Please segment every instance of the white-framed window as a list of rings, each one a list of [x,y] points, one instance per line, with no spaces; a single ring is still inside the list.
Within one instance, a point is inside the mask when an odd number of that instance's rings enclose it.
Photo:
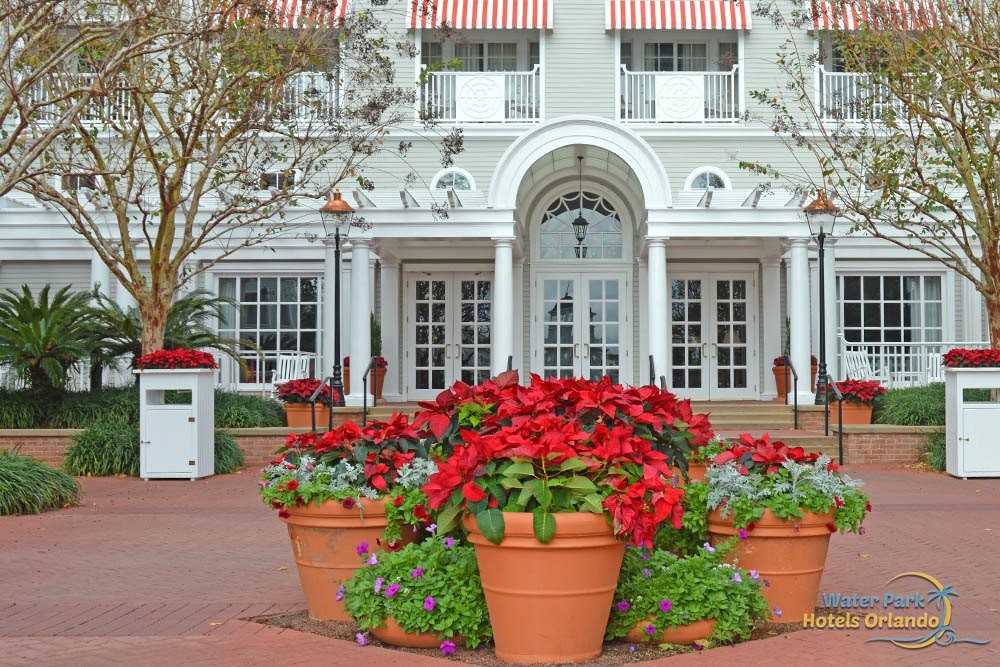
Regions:
[[[237,306],[224,305],[219,327],[219,335],[253,343],[259,346],[265,367],[261,367],[255,354],[247,355],[247,372],[243,382],[256,383],[269,381],[278,354],[303,353],[318,354],[320,347],[320,280],[318,276],[296,275],[263,275],[246,274],[237,276],[223,276],[219,278],[219,295],[237,301]]]
[[[296,181],[296,175],[294,170],[289,170],[285,171],[279,170],[274,171],[269,171],[261,173],[259,184],[259,189],[263,191],[267,191],[271,189],[285,190],[295,185]]]
[[[651,38],[644,36],[637,36],[621,41],[619,53],[620,62],[631,72],[692,72],[731,71],[734,65],[738,63],[738,43],[734,41],[724,41],[713,39],[695,42],[672,39],[668,35]]]
[[[846,341],[852,343],[936,342],[944,340],[945,280],[942,274],[905,273],[889,275],[840,273],[837,279],[841,313],[841,328]]]
[[[541,53],[538,31],[526,30],[513,30],[503,31],[502,41],[497,39],[498,33],[492,30],[468,30],[462,32],[462,40],[447,39],[442,41],[432,40],[420,40],[420,62],[424,67],[437,63],[461,60],[456,70],[467,72],[500,72],[529,71],[536,65],[541,64]]]
[[[475,181],[469,172],[461,168],[453,167],[439,171],[432,181],[432,189],[444,189],[451,188],[457,191],[468,191],[475,190]]]
[[[709,188],[731,190],[733,185],[727,174],[722,170],[715,167],[708,166],[697,168],[690,173],[687,178],[684,185],[684,190],[703,190]]]
[[[518,42],[478,42],[478,43],[455,44],[455,57],[461,61],[460,71],[488,71],[492,72],[513,71],[518,70]]]
[[[423,41],[421,44],[421,64],[427,66],[439,63],[443,61],[443,46],[441,42],[437,41]]]
[[[543,213],[540,228],[540,259],[576,259],[580,260],[601,259],[621,259],[623,255],[623,229],[621,219],[612,204],[600,195],[585,190],[568,193],[556,199]],[[578,217],[582,217],[588,222],[587,233],[582,243],[577,241],[572,224]]]

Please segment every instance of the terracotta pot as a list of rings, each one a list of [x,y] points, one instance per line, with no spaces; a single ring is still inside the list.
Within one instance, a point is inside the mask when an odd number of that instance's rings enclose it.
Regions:
[[[773,366],[772,370],[774,377],[777,390],[777,398],[783,401],[788,389],[785,384],[785,375],[784,366]],[[817,372],[817,365],[811,365],[810,370],[810,381],[808,389],[814,392]],[[788,378],[789,385],[794,385],[794,379],[789,369]],[[802,388],[802,378],[800,378],[799,383],[800,391]]]
[[[833,522],[833,512],[822,514],[806,512],[802,518],[789,521],[777,519],[768,508],[744,542],[740,541],[735,556],[740,567],[746,570],[757,570],[762,578],[771,584],[761,590],[772,606],[782,610],[782,616],[772,620],[788,623],[801,621],[804,614],[814,612],[820,583],[825,563],[831,533],[826,524]],[[731,513],[728,519],[722,519],[720,510],[715,510],[708,515],[708,529],[715,544],[738,533],[734,526]]]
[[[842,410],[843,424],[871,424],[873,405],[869,404],[863,404],[851,403],[844,401],[842,404]],[[837,405],[834,401],[830,408],[830,416],[831,424],[838,424],[838,418]]]
[[[624,544],[616,540],[611,527],[603,515],[582,512],[556,514],[555,535],[547,545],[535,539],[532,527],[532,513],[505,513],[505,535],[499,546],[492,544],[479,533],[474,516],[467,516],[463,522],[474,545],[493,630],[497,658],[520,664],[585,661],[599,656],[624,552]]]
[[[345,395],[350,393],[350,369],[349,365],[344,365],[342,372],[342,378],[344,390]]]
[[[377,374],[375,378],[369,375],[369,392],[378,399],[382,399],[382,395],[384,380],[387,370],[387,368],[376,368],[373,372]],[[373,381],[377,380],[377,385]],[[377,394],[375,390],[377,386]]]
[[[288,508],[289,517],[282,519],[287,525],[292,548],[310,617],[319,620],[352,620],[335,596],[343,581],[349,579],[362,564],[356,550],[362,542],[368,542],[370,552],[382,551],[379,542],[386,525],[386,517],[382,499],[374,500],[363,498],[352,509],[345,509],[340,501],[332,500],[325,501],[318,506],[314,504]],[[403,529],[400,547],[416,539],[411,530]]]
[[[312,414],[311,405],[307,404],[286,403],[285,407],[287,423],[288,427],[312,427]],[[330,407],[316,403],[316,427],[317,431],[325,432],[329,427]]]
[[[445,639],[438,634],[429,632],[408,633],[403,630],[394,619],[388,617],[385,621],[387,627],[371,628],[371,633],[374,637],[387,644],[398,646],[416,648],[438,648]],[[450,639],[457,645],[464,643],[464,639],[460,636]]]
[[[707,469],[707,465],[699,464],[689,464],[688,469],[688,476],[691,481],[703,481]],[[680,487],[686,483],[679,468],[675,467],[671,469],[674,473],[677,481],[675,486]]]
[[[627,641],[636,643],[645,642],[668,643],[682,645],[691,645],[710,636],[714,630],[716,619],[705,619],[691,622],[687,625],[663,628],[661,634],[654,637],[647,634],[646,627],[656,618],[650,615],[650,621],[641,621],[623,638]]]

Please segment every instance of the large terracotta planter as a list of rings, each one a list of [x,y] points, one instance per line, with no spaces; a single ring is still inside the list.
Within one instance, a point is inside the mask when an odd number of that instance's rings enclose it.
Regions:
[[[788,392],[785,382],[785,374],[783,366],[773,366],[772,370],[774,377],[777,390],[777,398],[782,401]],[[811,391],[815,390],[817,370],[817,365],[811,365],[810,370],[810,381],[808,389]],[[788,383],[794,386],[794,379],[789,369],[788,378]],[[802,377],[799,381],[800,390],[802,388]]]
[[[292,427],[312,427],[312,414],[311,405],[307,404],[285,403],[287,426]],[[317,403],[316,408],[316,428],[320,431],[326,431],[329,424],[330,410],[328,406]]]
[[[831,533],[826,524],[833,522],[833,513],[818,514],[806,512],[802,518],[791,521],[780,520],[768,509],[750,533],[748,541],[740,541],[735,555],[741,568],[758,571],[761,577],[769,582],[770,586],[763,588],[762,592],[772,606],[782,610],[782,617],[773,619],[779,622],[800,622],[805,614],[815,611],[817,596],[826,558]],[[728,519],[722,519],[720,510],[715,510],[708,515],[708,529],[715,544],[737,534],[730,514]]]
[[[385,627],[371,628],[371,633],[374,637],[387,644],[398,646],[414,648],[438,648],[445,639],[438,634],[429,632],[408,633],[403,630],[393,618],[387,618]],[[465,641],[460,636],[451,640],[457,645]]]
[[[703,481],[708,466],[701,464],[693,464],[689,463],[688,470],[688,476],[690,481]],[[683,486],[686,482],[679,468],[675,467],[671,469],[674,473],[677,481],[675,486],[679,487]]]
[[[663,628],[661,634],[657,635],[655,639],[646,632],[646,628],[655,618],[651,616],[649,621],[641,621],[623,638],[627,641],[636,643],[644,642],[668,643],[682,645],[691,645],[710,636],[714,630],[716,619],[705,619],[693,622],[687,625]]]
[[[474,545],[493,630],[497,658],[522,664],[586,661],[599,655],[624,551],[624,544],[615,539],[612,529],[603,515],[588,513],[557,513],[554,538],[544,545],[535,538],[532,527],[532,513],[504,513],[505,535],[499,546],[492,544],[479,532],[474,517],[469,516],[464,519],[470,542]]]
[[[287,525],[292,548],[310,617],[321,620],[352,620],[336,597],[339,587],[363,564],[356,551],[361,542],[367,542],[371,553],[380,551],[380,539],[387,524],[383,501],[363,498],[350,509],[345,509],[340,501],[330,500],[322,503],[288,508],[289,517],[282,519]],[[412,531],[403,529],[400,547],[416,539]]]
[[[372,371],[376,376],[369,375],[369,392],[378,399],[382,399],[382,395],[384,380],[387,370],[387,368],[381,368],[377,367]]]
[[[842,403],[842,412],[843,424],[871,424],[873,405],[869,404],[862,404],[850,403],[846,401]],[[838,417],[837,407],[834,402],[831,406],[831,413],[830,415],[831,423],[837,423]]]

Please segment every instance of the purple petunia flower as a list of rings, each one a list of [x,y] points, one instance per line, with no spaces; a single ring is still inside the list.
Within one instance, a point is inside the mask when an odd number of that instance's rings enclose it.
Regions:
[[[781,618],[783,614],[782,610],[781,609],[777,607],[773,607],[775,613],[777,617]]]
[[[411,571],[411,578],[415,579],[421,577],[423,573],[423,567],[421,566],[416,569]]]
[[[446,539],[445,537],[445,545],[447,549],[451,549],[454,545],[455,540],[451,537],[447,537]]]
[[[764,587],[770,587],[770,583],[768,580],[764,579],[763,582]]]
[[[362,542],[356,549],[358,556],[362,556],[368,553],[369,546],[367,542]]]
[[[391,598],[399,591],[400,587],[398,584],[391,584],[386,590],[386,597]]]
[[[440,646],[440,649],[443,655],[447,655],[455,653],[456,646],[453,642],[445,640]]]
[[[745,529],[740,527],[739,532],[739,538],[742,540],[746,540],[748,539],[748,535]]]
[[[364,633],[360,632],[356,634],[356,641],[359,645],[364,646],[370,643],[370,641]]]
[[[428,596],[425,600],[423,605],[425,610],[429,611],[433,611],[436,605],[434,598],[432,596]]]
[[[629,650],[633,652],[638,650],[638,647],[635,645],[631,645]]]
[[[640,554],[640,559],[643,560],[649,560],[652,556],[648,553],[644,552]]]
[[[345,586],[341,585],[336,593],[335,598],[338,602],[342,601],[345,595],[346,591]]]
[[[703,650],[703,646],[699,644],[694,644],[693,646],[696,651],[700,651]]]
[[[659,607],[661,611],[666,612],[670,611],[672,608],[672,603],[669,599],[665,599],[660,602]]]
[[[703,547],[707,552],[711,553],[715,553],[716,550],[712,546],[709,542],[704,542]]]
[[[436,531],[437,525],[436,523],[432,523],[425,528],[426,531],[432,534]]]
[[[656,634],[656,629],[654,625],[650,624],[646,626],[646,634],[652,637]]]
[[[643,568],[642,573],[643,577],[648,579],[651,575],[651,571],[647,568]]]
[[[379,593],[381,589],[384,580],[385,579],[380,577],[375,580],[374,585],[374,593]]]
[[[375,554],[372,554],[365,562],[369,565],[377,565],[378,563],[377,559]]]
[[[760,577],[759,573],[755,570],[750,570],[749,574],[752,580],[758,580],[761,578]]]
[[[631,605],[627,601],[623,600],[616,604],[617,609],[621,612],[625,612],[629,609]]]
[[[733,582],[738,584],[742,583],[742,579],[739,573],[740,572],[734,572]]]

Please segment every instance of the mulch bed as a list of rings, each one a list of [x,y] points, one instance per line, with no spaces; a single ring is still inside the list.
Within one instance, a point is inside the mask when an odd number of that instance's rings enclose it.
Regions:
[[[606,667],[632,664],[695,651],[692,647],[672,646],[662,648],[655,644],[633,644],[622,641],[605,642],[603,652],[597,659],[579,664]],[[342,621],[324,621],[309,619],[307,612],[299,614],[252,618],[247,620],[348,641],[356,641],[356,636],[360,629],[357,623]],[[421,654],[432,657],[449,659],[458,662],[489,667],[504,667],[513,664],[497,659],[494,654],[492,644],[484,644],[474,650],[459,646],[453,654],[443,657],[439,649],[416,649],[399,647],[383,643],[368,635],[372,645],[398,651]],[[802,623],[768,623],[758,627],[752,635],[750,641],[768,638],[802,630]],[[816,610],[818,614],[825,610]]]

